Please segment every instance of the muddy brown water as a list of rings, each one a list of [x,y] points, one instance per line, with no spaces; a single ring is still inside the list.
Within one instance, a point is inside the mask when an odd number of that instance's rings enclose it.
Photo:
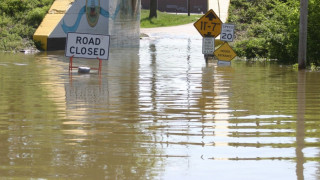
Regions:
[[[201,41],[196,39],[154,39],[141,40],[140,48],[112,48],[109,61],[104,61],[101,75],[94,71],[89,74],[68,73],[68,60],[62,51],[30,55],[1,53],[0,60],[0,177],[4,179],[166,179],[298,179],[319,179],[320,129],[320,73],[307,71],[297,72],[290,67],[270,62],[255,62],[233,61],[231,66],[218,66],[214,61],[206,64],[201,53]],[[75,59],[73,65],[98,66],[98,60]]]

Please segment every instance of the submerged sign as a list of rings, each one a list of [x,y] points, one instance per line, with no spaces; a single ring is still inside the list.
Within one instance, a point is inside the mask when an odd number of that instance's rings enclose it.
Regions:
[[[225,43],[218,48],[214,53],[214,54],[219,60],[224,61],[230,61],[236,57],[237,55],[230,46],[227,42]]]
[[[202,49],[202,53],[206,55],[212,55],[214,53],[215,47],[215,38],[211,37],[204,37],[203,40]]]
[[[87,34],[77,33],[68,33],[66,46],[65,55],[68,57],[72,57],[94,59],[96,58],[103,59],[107,60],[109,57],[109,52],[110,36],[104,35]]]

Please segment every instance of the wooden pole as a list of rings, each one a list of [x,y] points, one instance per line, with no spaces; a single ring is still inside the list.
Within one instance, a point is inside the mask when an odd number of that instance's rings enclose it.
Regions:
[[[221,17],[220,10],[221,12],[220,8],[220,4],[219,0],[218,0],[218,4],[219,14],[220,19]]]
[[[308,16],[308,0],[300,0],[300,14],[299,39],[299,46],[298,59],[299,69],[304,69],[306,68],[307,54],[307,34]]]

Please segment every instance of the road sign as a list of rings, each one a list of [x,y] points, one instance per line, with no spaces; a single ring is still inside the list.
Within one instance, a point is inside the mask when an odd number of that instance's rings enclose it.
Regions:
[[[107,60],[109,56],[109,52],[110,36],[104,35],[87,34],[79,33],[68,33],[65,54],[66,57],[72,57],[85,58],[94,59],[98,58],[101,59],[105,59]]]
[[[232,42],[234,39],[234,27],[236,27],[232,24],[224,24],[226,23],[222,24],[221,32],[220,36],[220,40],[223,41]]]
[[[209,55],[213,55],[215,48],[215,38],[211,37],[204,37],[203,39],[202,50],[203,54]]]
[[[195,27],[203,37],[216,37],[220,34],[221,30],[222,21],[220,19],[211,8],[204,16],[203,16],[197,21],[194,24]]]
[[[231,66],[231,61],[221,61],[219,60],[217,64],[219,66]]]
[[[219,60],[224,61],[230,61],[236,57],[237,56],[235,52],[232,49],[228,43],[227,42],[225,43],[218,48],[214,53],[214,54]]]

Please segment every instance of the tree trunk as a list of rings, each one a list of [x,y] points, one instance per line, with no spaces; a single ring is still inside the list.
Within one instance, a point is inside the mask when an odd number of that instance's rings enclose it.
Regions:
[[[158,0],[150,0],[150,12],[149,17],[150,19],[154,17],[157,18],[157,10],[158,6],[157,8],[158,4]]]
[[[192,0],[187,0],[188,2],[187,7],[188,5],[188,16],[190,16],[191,7],[191,3],[189,2]]]

